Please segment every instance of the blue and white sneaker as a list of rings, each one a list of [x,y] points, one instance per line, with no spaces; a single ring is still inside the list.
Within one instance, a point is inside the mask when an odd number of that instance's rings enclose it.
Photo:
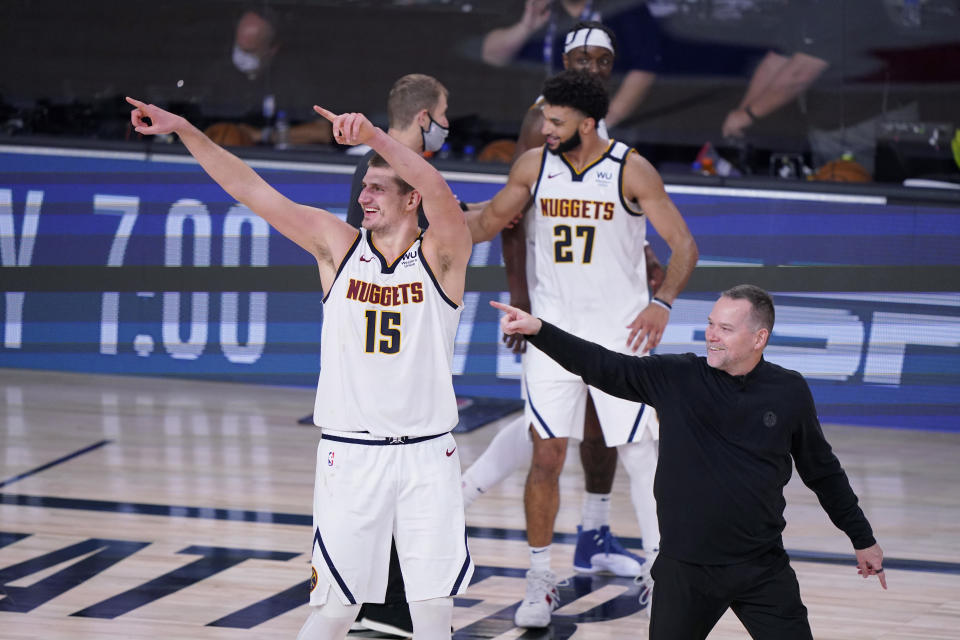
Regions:
[[[609,526],[605,525],[599,529],[583,530],[581,526],[577,527],[578,535],[573,564],[576,571],[584,573],[608,572],[621,577],[634,577],[640,575],[645,559],[625,549],[611,532]]]

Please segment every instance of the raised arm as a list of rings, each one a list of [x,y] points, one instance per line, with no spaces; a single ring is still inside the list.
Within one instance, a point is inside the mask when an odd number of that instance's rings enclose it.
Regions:
[[[531,197],[531,190],[535,183],[540,165],[541,149],[531,149],[515,162],[511,170],[506,184],[482,210],[468,212],[467,220],[472,238],[474,243],[491,240],[502,229],[523,212]]]
[[[645,340],[644,351],[649,351],[659,343],[669,317],[669,308],[686,285],[697,262],[698,252],[694,239],[680,213],[667,194],[659,175],[649,162],[637,153],[631,152],[627,157],[624,179],[624,194],[628,201],[637,203],[655,229],[670,247],[671,253],[665,277],[651,302],[631,324],[628,343],[635,352]]]
[[[131,122],[138,133],[149,135],[168,133],[176,133],[188,150],[210,176],[228,193],[263,218],[279,232],[315,256],[319,265],[322,285],[326,289],[332,281],[338,266],[356,235],[357,231],[327,211],[295,203],[274,189],[239,158],[216,144],[185,119],[153,105],[128,97],[126,101],[135,107],[131,113]]]
[[[483,39],[481,55],[485,63],[500,67],[507,65],[524,45],[527,40],[549,20],[551,0],[526,0],[523,14],[519,21],[507,27],[491,30]]]
[[[470,234],[460,205],[440,173],[420,155],[372,124],[363,114],[351,113],[337,115],[319,106],[313,106],[318,113],[331,121],[335,139],[342,144],[367,144],[383,157],[400,178],[409,184],[420,194],[422,206],[429,223],[423,247],[428,259],[438,271],[437,276],[446,293],[455,299],[462,298],[466,268],[472,249]]]

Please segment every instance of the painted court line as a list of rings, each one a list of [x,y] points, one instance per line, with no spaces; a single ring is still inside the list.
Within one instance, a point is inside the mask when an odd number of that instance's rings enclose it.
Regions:
[[[165,517],[178,517],[306,526],[312,526],[311,515],[261,511],[137,503],[0,493],[0,504],[9,505],[160,516]],[[954,562],[891,558],[884,558],[885,567],[898,570],[960,575],[960,563]],[[854,555],[786,549],[793,561],[823,564],[856,566]],[[487,527],[467,526],[467,536],[474,538],[526,541],[524,530]],[[554,536],[554,542],[564,544],[576,544],[577,534],[556,532]],[[620,541],[627,547],[640,548],[640,538],[620,537]],[[110,442],[105,441],[72,455],[78,455],[92,448]]]
[[[103,440],[56,459],[43,465],[0,482],[0,488],[1,488],[30,476],[41,472],[92,451],[112,442],[111,440]]]

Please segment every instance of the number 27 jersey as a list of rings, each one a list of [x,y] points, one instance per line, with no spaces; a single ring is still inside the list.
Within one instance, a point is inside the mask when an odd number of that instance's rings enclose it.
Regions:
[[[457,424],[458,416],[452,378],[452,358],[458,322],[462,307],[449,299],[440,287],[421,250],[422,233],[392,265],[377,250],[365,229],[361,229],[356,240],[341,264],[333,284],[324,299],[324,314],[321,338],[321,364],[313,422],[322,427],[346,431],[366,431],[383,437],[432,435],[449,431]]]
[[[534,202],[527,223],[527,233],[533,236],[536,281],[531,290],[531,305],[534,314],[576,335],[619,351],[625,348],[628,326],[648,303],[644,248],[646,219],[635,203],[632,208],[623,196],[623,175],[627,155],[634,151],[625,144],[611,140],[605,154],[579,172],[564,157],[544,149],[538,180],[532,191]]]

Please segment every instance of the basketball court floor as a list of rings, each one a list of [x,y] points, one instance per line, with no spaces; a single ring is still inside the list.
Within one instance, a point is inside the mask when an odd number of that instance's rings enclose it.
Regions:
[[[234,384],[2,369],[0,373],[0,639],[196,639],[293,639],[305,617],[311,536],[311,498],[318,431],[295,422],[313,406],[312,390]],[[857,575],[851,547],[796,476],[787,486],[786,539],[817,639],[960,639],[960,434],[902,429],[873,429],[829,424],[824,426],[885,551],[889,591]],[[523,472],[518,472],[472,505],[467,514],[469,545],[478,570],[466,595],[455,600],[454,621],[457,640],[528,638],[593,640],[647,637],[647,620],[637,601],[637,587],[627,578],[576,576],[571,567],[575,527],[579,521],[583,481],[576,452],[571,450],[563,480],[553,568],[568,581],[561,591],[562,604],[549,631],[533,632],[512,628],[513,610],[523,596],[527,555],[522,510]],[[636,548],[639,536],[622,469],[615,484],[613,528],[626,545]],[[470,465],[497,431],[501,420],[457,437],[463,465]],[[729,612],[709,637],[718,640],[749,637]]]

